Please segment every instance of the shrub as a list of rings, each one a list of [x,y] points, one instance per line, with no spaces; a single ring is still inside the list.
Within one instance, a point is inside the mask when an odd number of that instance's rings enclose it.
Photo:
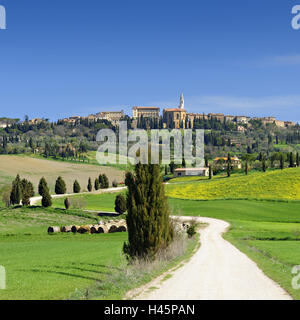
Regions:
[[[59,176],[56,181],[55,188],[55,193],[58,194],[65,194],[66,192],[66,186],[65,181],[61,178],[63,177]]]
[[[67,198],[64,200],[64,204],[67,211],[68,210],[70,206],[70,203],[69,198]]]
[[[99,180],[100,179],[96,178],[94,184],[94,186],[95,190],[99,190],[100,189],[100,185]]]
[[[115,203],[115,211],[118,213],[122,214],[127,211],[126,201],[125,197],[121,194],[120,194],[116,196]]]
[[[89,192],[91,192],[93,187],[92,186],[91,178],[89,178],[88,183],[88,184],[87,188]]]
[[[112,185],[112,187],[116,188],[117,186],[118,188],[118,184],[116,180],[113,180]]]
[[[48,207],[52,206],[52,200],[48,190],[45,190],[45,191],[42,197],[42,206],[44,207]]]
[[[73,192],[76,193],[80,193],[81,188],[77,180],[75,180],[73,186]]]

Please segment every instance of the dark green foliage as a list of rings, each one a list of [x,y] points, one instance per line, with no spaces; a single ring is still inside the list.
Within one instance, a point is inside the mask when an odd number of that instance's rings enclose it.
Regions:
[[[283,154],[280,154],[280,169],[283,170],[284,168],[284,159]]]
[[[88,184],[87,188],[89,192],[91,192],[93,188],[92,185],[91,178],[89,178],[88,183]]]
[[[296,158],[296,166],[299,167],[300,165],[299,153],[297,151]]]
[[[52,206],[52,200],[48,189],[46,189],[45,188],[44,193],[42,197],[42,201],[41,202],[43,207],[48,207]]]
[[[65,194],[66,192],[66,186],[65,181],[61,178],[63,177],[59,176],[56,181],[55,188],[55,193],[58,194]]]
[[[99,180],[100,179],[96,178],[94,184],[94,186],[95,190],[99,190],[100,189],[100,185]]]
[[[47,189],[49,191],[47,184],[47,183],[44,177],[43,176],[40,180],[38,187],[38,192],[40,196],[43,196],[45,189]]]
[[[100,188],[103,189],[104,187],[103,188],[104,183],[103,176],[101,173],[99,176],[99,180]]]
[[[186,167],[186,163],[185,158],[183,158],[182,163],[182,167],[185,168]]]
[[[67,198],[64,200],[64,204],[67,211],[68,210],[70,206],[70,203],[69,198]]]
[[[109,181],[107,176],[105,175],[107,174],[103,174],[99,176],[100,185],[101,189],[105,189],[109,188]]]
[[[227,176],[230,177],[231,175],[231,164],[228,160],[227,162]]]
[[[289,167],[291,168],[295,166],[294,156],[293,152],[290,152],[289,159]]]
[[[210,164],[209,167],[209,179],[212,179],[212,168]]]
[[[23,193],[22,187],[22,183],[18,174],[17,176],[13,182],[12,183],[12,187],[10,197],[10,201],[12,205],[19,205],[21,201]]]
[[[170,225],[167,197],[165,195],[164,187],[160,173],[160,165],[151,165],[139,164],[135,166],[135,174],[128,172],[126,175],[125,183],[128,188],[127,197],[127,217],[126,217],[128,229],[128,243],[124,243],[123,250],[128,259],[140,258],[144,259],[147,258],[154,259],[159,249],[167,247],[173,238],[173,230]]]
[[[121,194],[120,194],[116,196],[115,203],[115,211],[118,213],[122,214],[127,211],[126,201],[125,197]]]
[[[248,164],[248,160],[246,160],[245,163],[245,175],[248,175],[248,169],[249,171]]]
[[[115,179],[112,183],[112,185],[114,188],[118,187],[118,184],[116,180]]]
[[[73,192],[76,193],[80,193],[81,188],[77,180],[75,180],[73,186]]]
[[[196,223],[192,222],[190,226],[189,224],[189,228],[188,226],[186,233],[187,232],[189,238],[192,238],[197,233],[196,230],[197,226]]]
[[[266,172],[266,161],[264,156],[262,159],[262,171],[265,172]]]

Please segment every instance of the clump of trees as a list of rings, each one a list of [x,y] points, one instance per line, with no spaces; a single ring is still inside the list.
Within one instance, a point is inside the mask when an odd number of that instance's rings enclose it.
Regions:
[[[15,179],[12,183],[12,186],[10,194],[10,204],[13,205],[19,205],[22,203],[23,206],[27,206],[30,205],[30,198],[34,196],[34,188],[32,183],[26,179],[21,180],[20,176],[18,174]]]
[[[164,187],[160,171],[160,166],[156,164],[136,164],[134,173],[128,172],[126,175],[125,183],[128,188],[127,195],[127,215],[126,219],[128,228],[128,242],[124,243],[123,251],[129,260],[136,259],[154,259],[157,253],[161,248],[166,247],[171,243],[174,233],[170,223],[167,198],[165,195]]]
[[[105,189],[109,188],[109,180],[106,174],[100,174],[99,177],[99,181],[100,187],[101,189]]]

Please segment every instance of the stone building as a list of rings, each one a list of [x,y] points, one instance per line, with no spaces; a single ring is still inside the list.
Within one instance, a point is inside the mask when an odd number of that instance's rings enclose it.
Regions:
[[[166,125],[167,128],[173,128],[177,129],[181,128],[185,128],[186,118],[187,120],[187,114],[185,109],[184,108],[184,98],[182,92],[180,98],[180,103],[178,108],[167,108],[163,110],[163,121]]]
[[[132,108],[133,114],[133,119],[140,119],[141,117],[146,118],[159,119],[160,113],[160,108],[156,107],[149,107],[135,106]]]

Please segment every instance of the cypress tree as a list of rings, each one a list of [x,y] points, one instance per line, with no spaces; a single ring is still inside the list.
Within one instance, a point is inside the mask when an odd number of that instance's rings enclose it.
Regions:
[[[99,180],[100,179],[96,178],[94,184],[94,186],[95,190],[99,190],[100,188]]]
[[[210,164],[209,167],[209,179],[212,179],[212,169]]]
[[[21,180],[19,175],[17,175],[17,176],[13,182],[12,183],[12,188],[10,196],[10,201],[12,205],[19,205],[22,199],[22,195],[23,193]]]
[[[296,166],[299,167],[300,163],[299,154],[297,151],[296,158]]]
[[[77,180],[75,180],[73,186],[73,192],[76,193],[80,193],[81,188]]]
[[[87,188],[89,192],[91,192],[93,187],[92,186],[91,178],[89,178],[88,183],[88,184]]]
[[[230,177],[231,175],[231,165],[230,161],[227,161],[227,176]]]
[[[290,168],[294,167],[294,156],[293,152],[290,152],[290,156],[289,161],[290,162],[289,166]]]
[[[282,152],[280,155],[280,169],[283,170],[284,168],[284,158]]]
[[[109,181],[107,176],[105,175],[107,174],[103,174],[103,188],[107,189],[108,187],[109,189]]]
[[[122,214],[127,211],[126,201],[125,197],[121,194],[120,194],[116,196],[115,203],[115,211],[120,214]]]
[[[22,205],[25,206],[29,206],[30,204],[31,191],[30,188],[29,183],[28,185],[27,183],[23,189],[22,200]]]
[[[45,189],[47,189],[49,191],[47,184],[47,183],[44,177],[43,176],[40,180],[38,187],[38,192],[40,196],[43,196]]]
[[[100,188],[103,189],[104,187],[104,183],[103,176],[101,173],[99,176],[99,180]]]
[[[42,200],[41,202],[43,207],[48,207],[52,206],[52,199],[50,194],[48,188],[45,188],[43,192],[44,192],[42,196]]]
[[[245,163],[245,175],[248,175],[248,160],[246,160]]]
[[[66,192],[66,186],[65,181],[61,178],[63,177],[59,176],[56,181],[55,188],[55,193],[58,194],[65,194]]]
[[[68,210],[70,206],[70,203],[69,198],[67,198],[64,200],[64,204],[67,211]]]
[[[262,159],[262,168],[263,172],[266,172],[266,161],[264,156]]]
[[[183,158],[182,163],[182,167],[185,168],[186,167],[186,163],[185,158]]]
[[[124,243],[123,251],[129,260],[136,258],[144,259],[147,258],[154,259],[159,249],[168,246],[173,237],[173,230],[170,225],[167,197],[165,195],[163,182],[160,173],[160,166],[157,164],[136,164],[134,174],[129,171],[126,175],[125,183],[128,188],[127,195],[127,215],[126,219],[128,228],[128,243]]]

